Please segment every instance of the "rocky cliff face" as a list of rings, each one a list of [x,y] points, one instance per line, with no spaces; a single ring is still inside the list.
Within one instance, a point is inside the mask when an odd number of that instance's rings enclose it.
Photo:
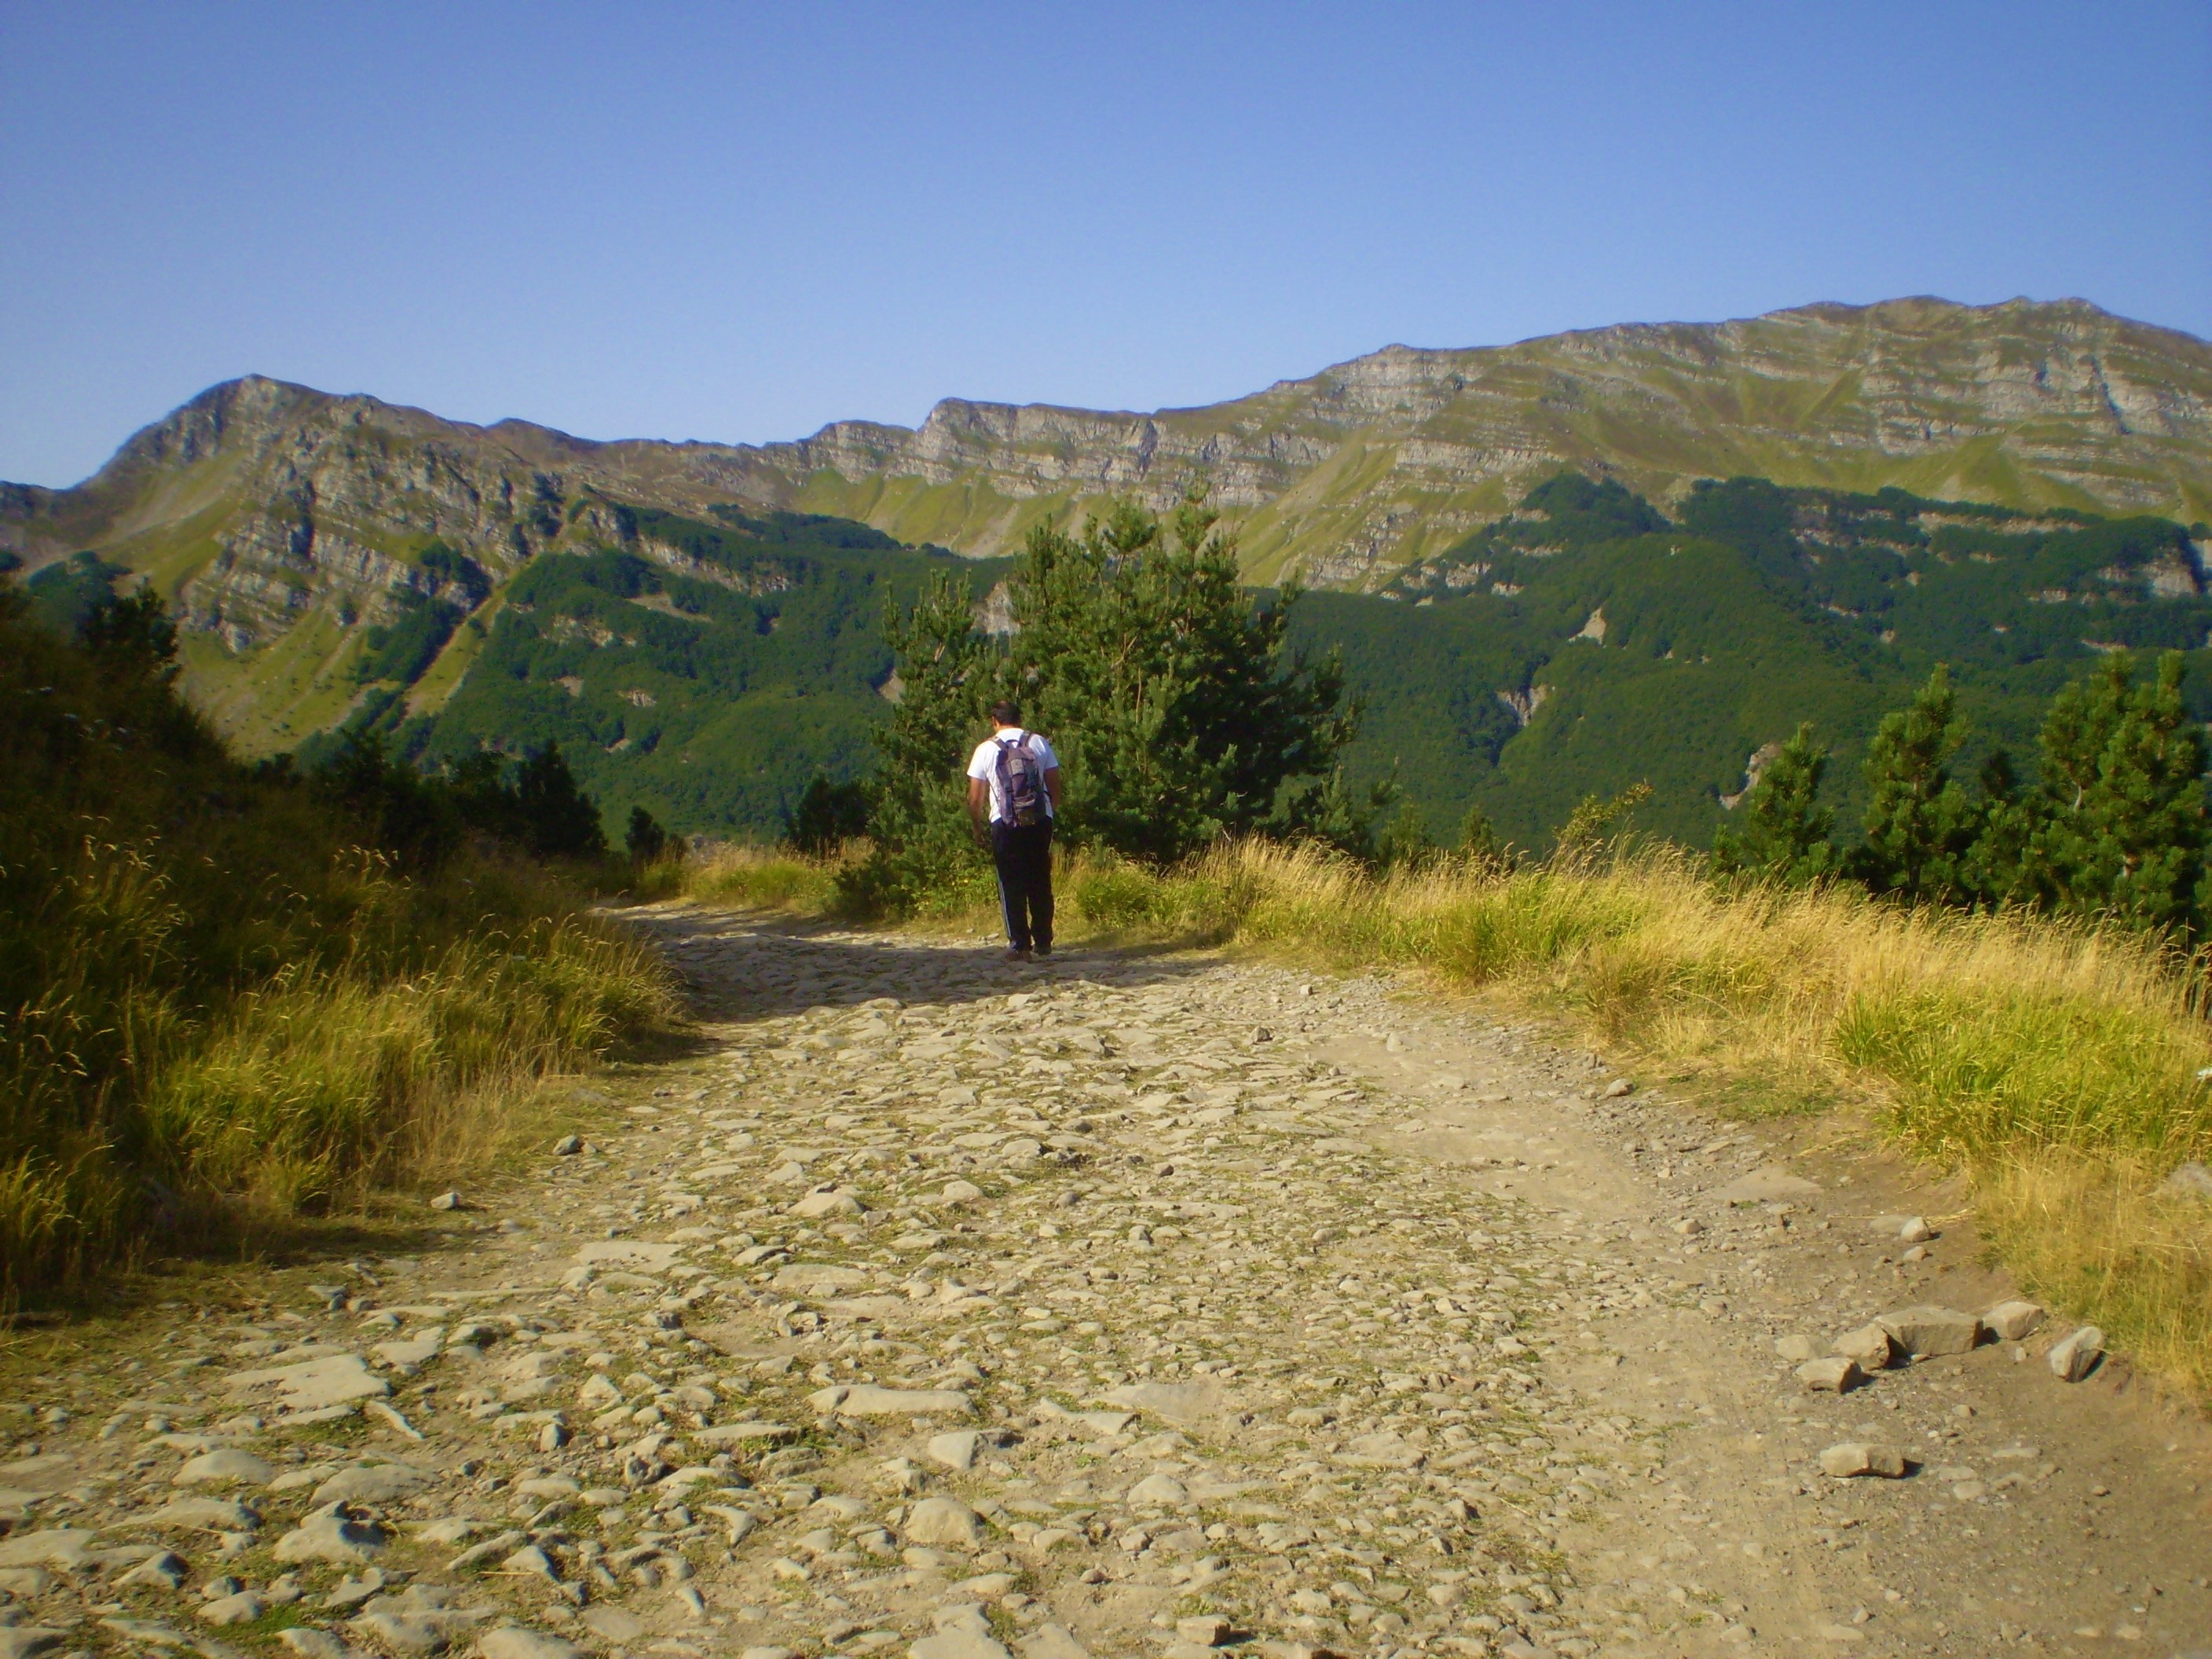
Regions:
[[[1210,476],[1223,502],[1244,510],[1246,554],[1260,574],[1294,568],[1322,584],[1361,586],[1497,515],[1530,483],[1568,464],[1612,477],[1664,501],[1698,477],[1753,471],[1784,482],[1873,489],[1894,483],[1927,495],[2203,517],[2212,512],[2212,347],[2191,337],[2120,319],[2080,301],[1969,308],[1929,300],[1862,307],[1819,306],[1719,325],[1626,325],[1473,351],[1393,348],[1224,405],[1142,416],[945,402],[916,430],[845,423],[799,443],[735,453],[748,492],[861,514],[894,533],[928,533],[974,553],[1003,551],[1036,517],[1121,490],[1164,505],[1194,473]],[[953,489],[974,504],[949,514]]]
[[[763,446],[586,441],[519,421],[475,428],[399,406],[249,378],[216,387],[131,439],[96,477],[70,491],[0,485],[0,546],[33,568],[84,549],[143,570],[180,602],[194,635],[253,676],[248,660],[281,640],[319,641],[298,673],[319,682],[356,628],[389,617],[408,592],[452,599],[449,565],[422,556],[439,543],[498,583],[531,558],[566,547],[629,540],[623,504],[697,514],[723,501],[838,514],[978,556],[1010,550],[1033,522],[1127,493],[1164,507],[1200,473],[1241,519],[1247,562],[1256,579],[1296,572],[1314,585],[1370,587],[1501,514],[1533,483],[1569,465],[1667,500],[1699,477],[1754,472],[1786,483],[1906,487],[1923,495],[2212,518],[2212,345],[2069,301],[1972,308],[1917,299],[1863,307],[1820,305],[1719,325],[1625,325],[1476,350],[1386,349],[1223,405],[1146,415],[944,401],[918,428],[841,422],[804,441]],[[228,672],[203,652],[196,673]]]

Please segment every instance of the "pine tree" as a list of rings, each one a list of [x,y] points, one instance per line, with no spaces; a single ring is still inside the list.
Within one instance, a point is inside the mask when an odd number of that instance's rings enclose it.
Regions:
[[[845,842],[867,834],[869,827],[869,799],[866,787],[856,781],[833,782],[825,774],[816,773],[793,809],[787,816],[786,839],[799,852],[817,856],[836,852]]]
[[[2085,681],[2063,690],[2054,702],[2041,736],[2042,776],[2021,864],[2033,896],[2053,909],[2079,915],[2116,915],[2153,927],[2188,928],[2197,921],[2198,890],[2206,871],[2207,819],[2203,783],[2205,744],[2182,698],[2185,661],[2179,652],[2164,654],[2150,683],[2137,685],[2129,654],[2115,652]]]
[[[1384,823],[1377,837],[1376,862],[1387,869],[1417,870],[1430,861],[1437,850],[1428,831],[1425,816],[1417,804],[1409,799],[1401,801],[1395,814]]]
[[[581,791],[557,743],[549,743],[526,757],[517,769],[515,793],[529,850],[540,856],[595,858],[605,855],[607,847],[596,803]]]
[[[1060,753],[1066,792],[1060,827],[1073,841],[1098,842],[1144,861],[1172,861],[1228,835],[1296,832],[1316,810],[1338,753],[1356,730],[1357,710],[1346,705],[1343,670],[1334,657],[1310,663],[1285,645],[1295,586],[1258,605],[1241,583],[1233,541],[1194,485],[1168,521],[1125,501],[1074,537],[1049,524],[1030,532],[1024,565],[1011,584],[1015,635],[1003,684]]]
[[[631,810],[625,836],[625,848],[633,863],[641,866],[660,859],[670,848],[671,841],[666,830],[644,806],[635,804]],[[680,842],[676,844],[679,856],[683,847]]]
[[[1948,773],[1947,765],[1966,741],[1966,725],[1958,714],[1947,667],[1939,665],[1907,708],[1885,715],[1870,745],[1864,769],[1871,796],[1864,820],[1864,842],[1850,859],[1850,872],[1877,896],[1893,896],[1911,902],[1966,903],[1974,896],[1969,855],[1983,825],[1984,808]]]
[[[880,766],[869,787],[865,814],[875,847],[867,860],[840,875],[846,900],[864,909],[908,910],[930,892],[963,883],[979,871],[981,862],[965,805],[964,767],[994,692],[996,667],[989,641],[975,626],[974,600],[966,580],[939,572],[911,610],[902,614],[894,605],[886,618],[886,638],[896,663],[901,689],[891,718],[876,731]]]
[[[1515,859],[1511,851],[1498,837],[1494,824],[1480,805],[1470,805],[1462,819],[1458,836],[1458,848],[1461,854],[1473,863],[1510,868]]]
[[[1817,802],[1830,751],[1815,742],[1814,725],[1804,721],[1765,767],[1739,809],[1740,817],[1717,835],[1712,865],[1718,874],[1743,874],[1802,886],[1835,873],[1841,856],[1832,839],[1833,811]]]

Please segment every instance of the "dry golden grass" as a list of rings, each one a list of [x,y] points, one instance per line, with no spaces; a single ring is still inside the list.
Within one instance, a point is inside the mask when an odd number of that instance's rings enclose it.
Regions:
[[[682,898],[702,903],[814,915],[830,913],[837,900],[837,878],[844,860],[809,858],[781,848],[732,842],[689,859],[664,860],[642,873],[635,891],[642,900]]]

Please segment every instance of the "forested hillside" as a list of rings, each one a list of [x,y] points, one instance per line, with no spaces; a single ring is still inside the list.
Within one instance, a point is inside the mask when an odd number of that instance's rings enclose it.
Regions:
[[[1848,823],[1858,810],[1856,756],[1876,722],[1940,661],[1951,665],[1978,736],[1967,768],[2002,740],[2025,761],[2050,696],[2103,649],[2179,648],[2191,653],[2197,707],[2212,706],[2201,528],[2059,511],[2029,515],[1889,492],[1860,496],[1743,479],[1702,485],[1670,516],[1622,487],[1568,473],[1538,486],[1512,513],[1371,595],[1310,592],[1293,611],[1293,639],[1311,651],[1341,650],[1365,720],[1346,763],[1355,783],[1395,775],[1440,839],[1477,803],[1510,840],[1540,847],[1581,798],[1649,781],[1655,793],[1637,822],[1697,846],[1708,842],[1760,751],[1810,719],[1842,757],[1830,786]],[[963,577],[988,627],[987,601],[1007,566],[909,548],[853,521],[724,507],[701,520],[615,504],[563,551],[535,557],[495,591],[474,562],[435,546],[416,556],[439,575],[434,598],[410,588],[345,660],[346,724],[385,732],[397,750],[432,766],[489,747],[515,754],[556,740],[616,831],[635,804],[679,830],[726,836],[775,835],[812,776],[857,777],[873,763],[870,734],[898,690],[884,632],[886,604],[909,604],[933,569]],[[123,571],[88,556],[47,567],[28,586],[49,619],[65,629]],[[325,732],[296,745],[312,761],[335,740]]]
[[[866,769],[872,758],[868,736],[896,690],[883,627],[887,603],[911,603],[932,568],[951,568],[987,585],[994,568],[905,548],[861,525],[779,514],[759,520],[732,513],[714,525],[641,512],[638,535],[683,550],[690,562],[674,569],[622,544],[537,562],[512,582],[445,702],[418,713],[398,683],[381,688],[380,720],[402,750],[434,764],[489,746],[517,750],[555,739],[616,823],[635,804],[679,831],[774,835],[814,774],[842,780]]]
[[[2204,527],[2060,512],[2032,514],[1909,496],[1782,489],[1758,478],[1701,484],[1669,520],[1627,490],[1565,475],[1533,491],[1514,514],[1404,574],[1377,599],[1316,592],[1300,607],[1299,635],[1343,647],[1369,714],[1352,763],[1363,779],[1397,765],[1401,783],[1441,835],[1472,800],[1522,845],[1538,845],[1583,796],[1648,780],[1656,793],[1638,822],[1697,846],[1709,841],[1758,751],[1810,719],[1842,756],[1832,792],[1851,822],[1861,801],[1855,760],[1883,709],[1899,705],[1938,661],[1951,665],[1978,738],[1966,757],[1969,770],[1999,741],[2025,759],[2051,696],[2103,650],[2179,649],[2191,653],[2194,706],[2212,709],[2212,602],[2203,595]]]

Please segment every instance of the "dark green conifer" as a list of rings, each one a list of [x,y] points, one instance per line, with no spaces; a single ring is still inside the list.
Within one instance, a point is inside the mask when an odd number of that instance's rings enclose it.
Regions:
[[[2207,818],[2203,792],[2205,743],[2182,699],[2185,663],[2180,653],[2165,653],[2149,683],[2136,684],[2130,655],[2115,652],[2085,681],[2064,689],[2054,702],[2041,735],[2042,775],[2022,857],[2020,886],[2039,902],[2065,914],[2119,915],[2155,928],[2193,926],[2205,872]]]
[[[1738,807],[1736,820],[1717,834],[1712,864],[1717,873],[1747,875],[1794,885],[1804,884],[1836,873],[1841,857],[1832,838],[1833,812],[1817,801],[1830,753],[1815,741],[1814,724],[1805,721],[1768,763]]]
[[[1966,741],[1966,723],[1958,714],[1947,666],[1939,665],[1907,708],[1885,715],[1869,746],[1864,769],[1871,796],[1864,819],[1864,842],[1850,858],[1850,871],[1875,893],[1916,902],[1965,903],[1974,896],[1969,854],[1982,828],[1984,808],[1948,772],[1948,764]]]

